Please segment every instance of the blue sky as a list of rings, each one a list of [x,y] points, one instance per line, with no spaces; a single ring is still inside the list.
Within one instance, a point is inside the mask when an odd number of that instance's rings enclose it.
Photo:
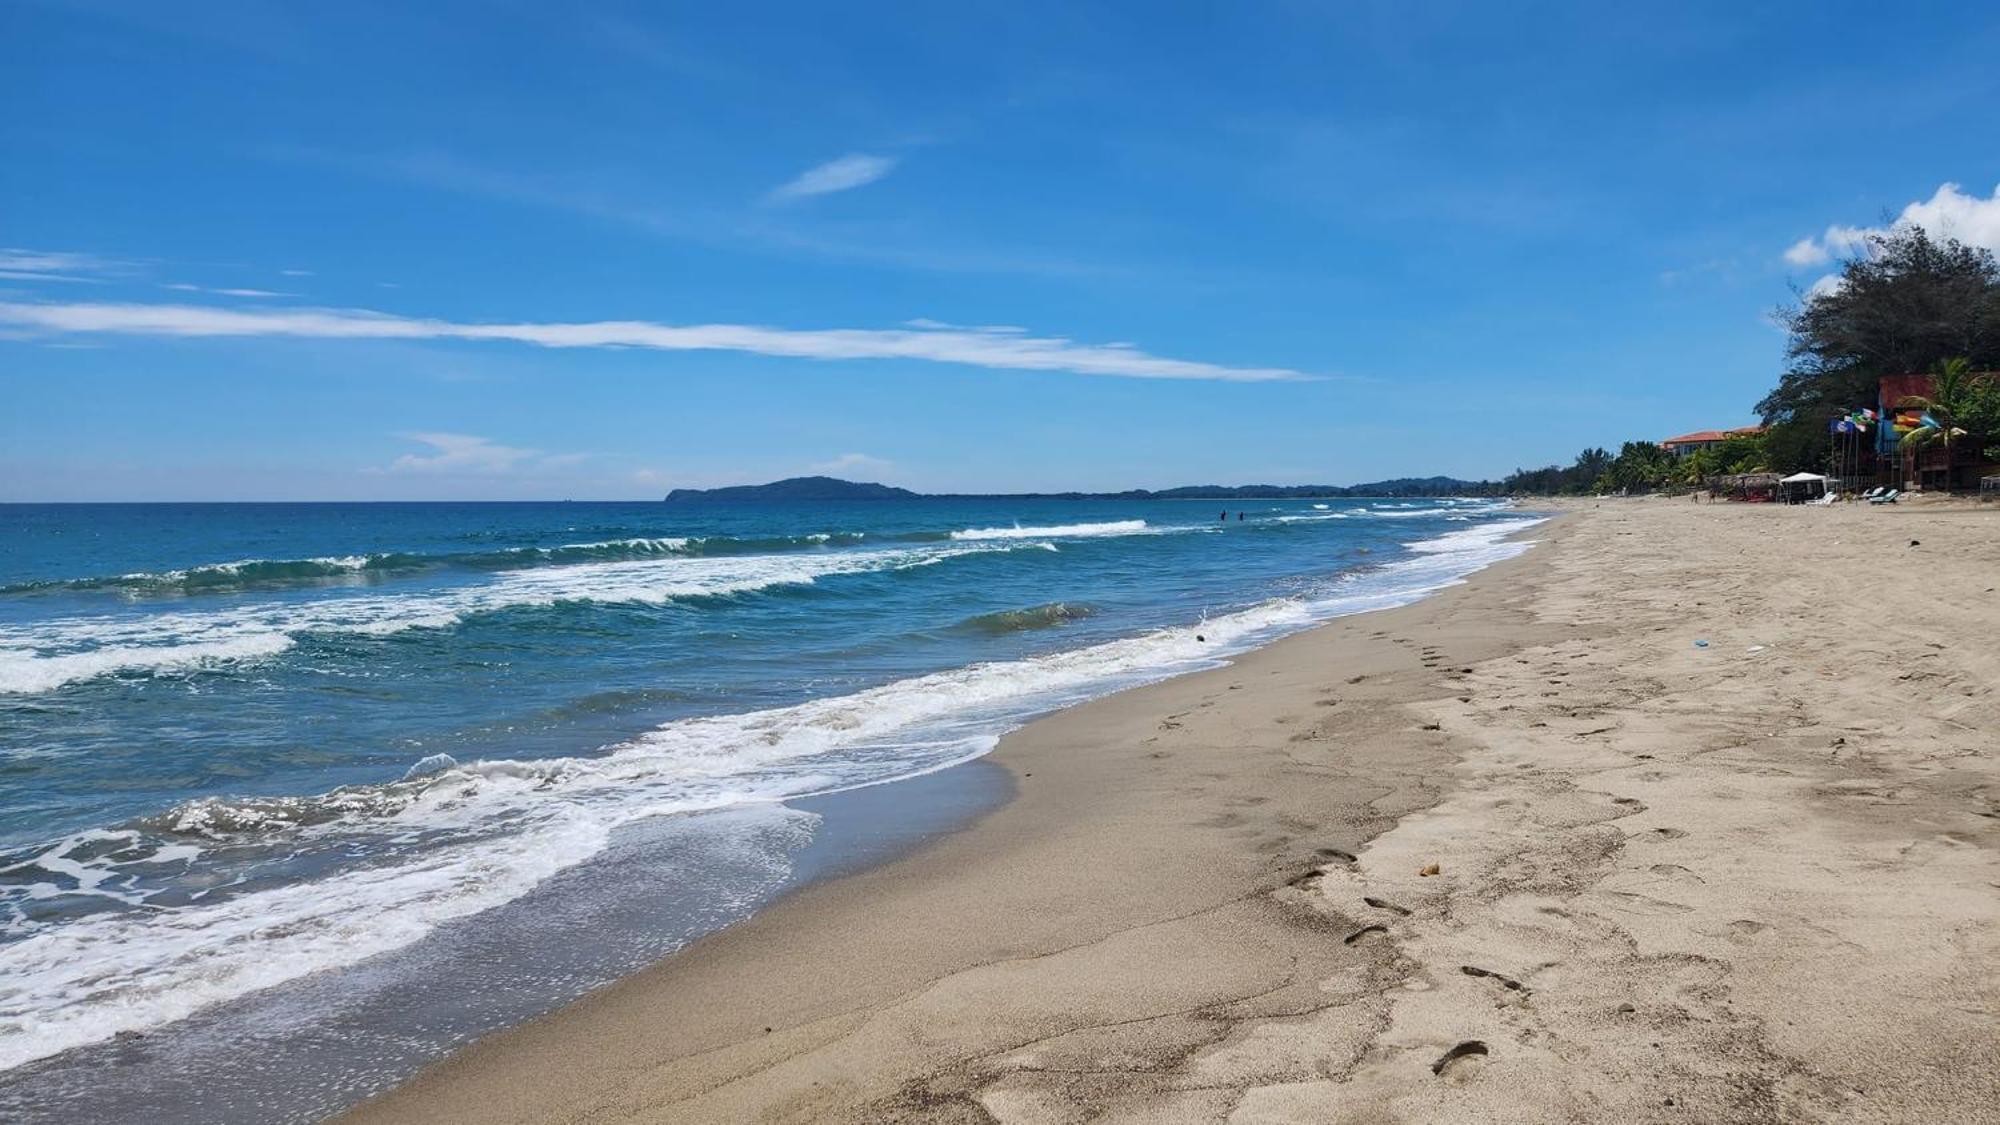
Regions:
[[[1208,482],[1342,482],[1432,472],[1478,477],[1569,457],[1583,446],[1746,422],[1783,359],[1769,310],[1826,275],[1856,229],[1903,217],[2000,248],[2000,8],[1965,5],[708,5],[0,3],[0,500],[652,497],[665,490],[821,471],[930,489],[1114,488]]]

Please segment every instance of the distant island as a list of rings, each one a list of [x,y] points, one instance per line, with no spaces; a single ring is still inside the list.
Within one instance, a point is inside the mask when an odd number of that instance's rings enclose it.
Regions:
[[[674,489],[665,498],[666,502],[775,501],[859,501],[915,499],[921,495],[906,489],[874,483],[854,482],[823,476],[808,476],[787,479],[760,485],[731,486],[709,489]]]
[[[705,489],[674,489],[664,498],[667,503],[703,503],[745,501],[790,502],[836,502],[923,499],[1013,499],[1142,500],[1183,499],[1281,499],[1366,497],[1422,497],[1495,494],[1500,487],[1493,482],[1460,480],[1452,477],[1403,478],[1346,486],[1318,485],[1183,486],[1159,491],[1140,489],[1112,492],[1014,493],[1002,494],[923,494],[877,483],[847,481],[822,475],[787,479],[759,485],[744,485]]]

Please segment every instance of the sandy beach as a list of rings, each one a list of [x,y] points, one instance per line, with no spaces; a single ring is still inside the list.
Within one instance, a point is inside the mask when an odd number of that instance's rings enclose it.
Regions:
[[[1061,711],[1007,737],[990,760],[1014,774],[1017,796],[995,811],[884,866],[814,886],[554,1015],[479,1041],[346,1117],[353,1122],[1068,1121],[2000,1121],[2000,509],[1948,504],[1821,509],[1588,500],[1528,533],[1536,548],[1414,606],[1343,619],[1206,671]]]

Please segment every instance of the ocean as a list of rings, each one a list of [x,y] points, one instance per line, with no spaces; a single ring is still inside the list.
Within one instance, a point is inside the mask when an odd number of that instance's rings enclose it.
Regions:
[[[310,1121],[377,1091],[474,1036],[550,1009],[732,921],[819,869],[834,794],[869,830],[912,837],[945,828],[986,798],[944,775],[1038,713],[1198,668],[1332,617],[1409,602],[1524,548],[1510,537],[1536,518],[1490,500],[1236,501],[1138,501],[927,500],[832,503],[0,505],[0,1119]]]

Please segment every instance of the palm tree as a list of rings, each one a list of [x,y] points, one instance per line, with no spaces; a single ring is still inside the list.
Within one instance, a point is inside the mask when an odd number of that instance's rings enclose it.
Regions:
[[[1898,409],[1917,409],[1924,412],[1925,424],[1899,438],[1899,449],[1912,456],[1933,443],[1941,443],[1945,451],[1946,490],[1950,490],[1952,445],[1955,438],[1965,436],[1967,431],[1955,423],[1970,410],[1978,389],[1967,358],[1955,357],[1939,363],[1931,396],[1907,396],[1897,403]]]

